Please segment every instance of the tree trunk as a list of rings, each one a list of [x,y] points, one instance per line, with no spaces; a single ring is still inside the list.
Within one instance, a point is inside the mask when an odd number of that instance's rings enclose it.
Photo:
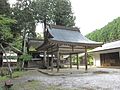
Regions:
[[[22,45],[23,54],[27,53],[26,52],[26,27],[23,34],[23,45],[22,43],[23,47]],[[24,69],[24,61],[23,59],[21,68]]]
[[[8,68],[9,70],[10,78],[12,78],[12,70],[10,66],[10,63],[8,61],[7,55],[5,50],[3,46],[2,45],[1,43],[0,46],[5,55],[5,57],[7,61]]]
[[[22,61],[22,70],[24,70],[24,61]]]

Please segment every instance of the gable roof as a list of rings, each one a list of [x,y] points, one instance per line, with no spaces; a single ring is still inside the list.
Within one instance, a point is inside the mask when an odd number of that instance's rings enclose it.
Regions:
[[[44,40],[40,39],[28,39],[28,43],[29,47],[32,47],[36,49],[37,48],[44,43]]]
[[[49,29],[48,27],[48,31],[52,37],[50,38],[49,39],[54,42],[61,43],[70,44],[81,45],[85,45],[92,46],[90,45],[95,46],[100,46],[103,44],[101,42],[97,42],[90,40],[81,34],[80,30],[79,29],[79,28],[74,27],[76,28],[69,28],[61,26],[56,26],[52,25],[52,27],[51,25]]]
[[[104,45],[101,46],[103,47],[98,47],[90,51],[91,52],[96,52],[103,51],[107,50],[116,49],[120,48],[120,40],[118,41],[116,41],[104,44]]]
[[[44,43],[37,48],[36,50],[43,51],[41,50],[45,51],[43,50],[49,50],[51,52],[49,48],[51,48],[55,51],[54,52],[59,48],[60,53],[66,54],[71,53],[81,53],[85,52],[85,48],[94,48],[102,45],[104,43],[98,42],[96,42],[88,39],[82,35],[79,29],[79,28],[74,27],[74,28],[67,27],[55,25],[49,25],[45,30],[45,36]]]

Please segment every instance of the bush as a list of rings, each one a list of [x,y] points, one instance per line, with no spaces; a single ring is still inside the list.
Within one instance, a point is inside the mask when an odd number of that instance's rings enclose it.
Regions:
[[[92,55],[88,55],[88,63],[89,65],[93,65],[93,56]]]
[[[8,75],[9,72],[7,67],[3,67],[1,68],[0,69],[0,76],[3,76]]]
[[[24,54],[20,56],[19,59],[21,61],[28,61],[32,59],[32,56],[28,54]]]

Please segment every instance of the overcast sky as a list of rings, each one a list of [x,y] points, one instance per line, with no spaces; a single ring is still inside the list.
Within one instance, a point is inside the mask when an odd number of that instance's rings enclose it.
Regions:
[[[120,16],[120,0],[70,0],[72,5],[72,9],[74,14],[75,17],[76,15],[76,20],[75,22],[77,27],[79,27],[82,34],[85,35],[97,29],[101,28],[107,24],[107,23],[112,21],[114,19]],[[37,32],[41,32],[40,27],[41,26],[37,27]],[[16,0],[11,0],[9,1],[13,3]]]

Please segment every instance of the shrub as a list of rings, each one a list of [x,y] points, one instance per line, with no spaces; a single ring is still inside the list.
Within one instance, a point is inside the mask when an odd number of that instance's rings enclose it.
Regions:
[[[7,67],[3,67],[1,68],[0,69],[0,76],[3,76],[8,75],[9,72]]]
[[[32,59],[32,56],[28,54],[24,54],[20,56],[19,59],[21,61],[28,61]]]

